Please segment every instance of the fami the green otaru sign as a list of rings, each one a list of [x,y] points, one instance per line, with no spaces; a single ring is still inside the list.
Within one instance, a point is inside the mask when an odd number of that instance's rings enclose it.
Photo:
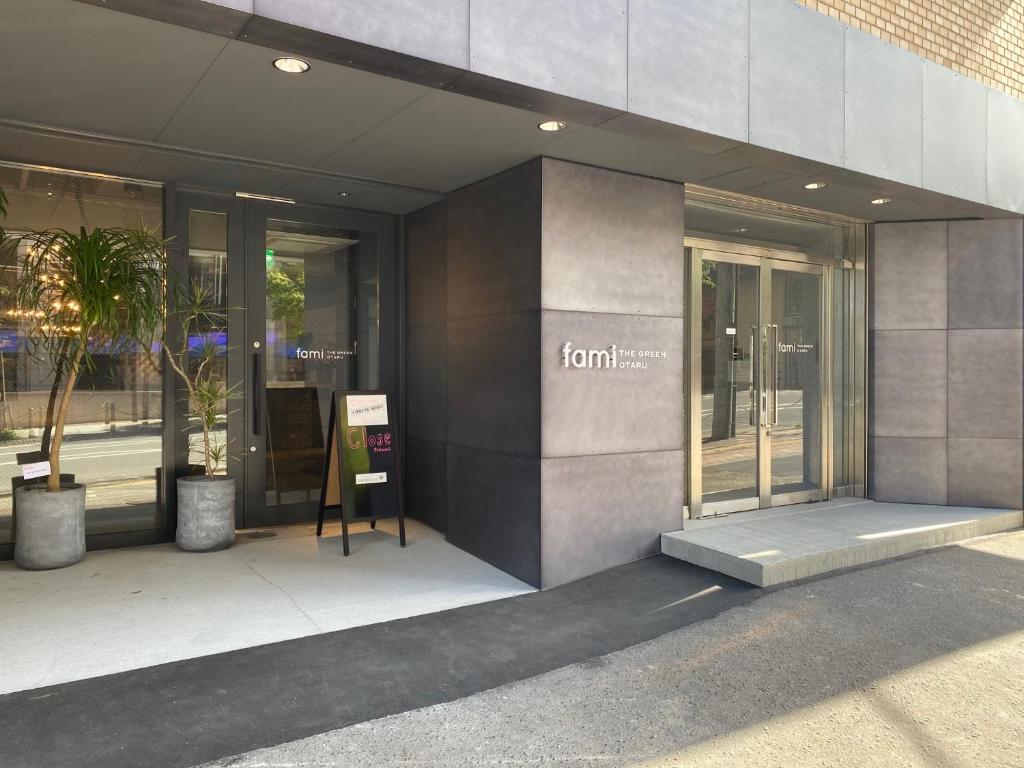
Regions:
[[[326,509],[341,507],[343,549],[345,556],[349,554],[348,523],[369,520],[372,528],[378,519],[398,517],[401,546],[406,544],[397,444],[390,418],[389,396],[381,392],[362,392],[338,391],[332,397],[317,529],[317,536],[321,535]]]

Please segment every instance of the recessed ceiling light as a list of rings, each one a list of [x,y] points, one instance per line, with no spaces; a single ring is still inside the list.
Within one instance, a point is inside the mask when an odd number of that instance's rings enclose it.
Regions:
[[[279,57],[273,61],[273,66],[280,71],[291,74],[299,74],[307,72],[310,68],[310,64],[304,60],[292,57]]]
[[[885,197],[881,197],[879,198],[875,198],[870,201],[872,205],[883,205],[891,202],[891,198]]]
[[[567,124],[565,122],[556,120],[541,122],[538,126],[541,131],[554,132],[561,131],[567,128]]]
[[[350,193],[345,191],[340,191],[337,195],[343,198],[348,198],[350,195]]]
[[[814,181],[804,185],[804,188],[808,190],[818,190],[827,187],[827,183],[822,181]]]
[[[748,231],[746,227],[740,227],[733,229],[734,234],[735,233],[744,233]]]

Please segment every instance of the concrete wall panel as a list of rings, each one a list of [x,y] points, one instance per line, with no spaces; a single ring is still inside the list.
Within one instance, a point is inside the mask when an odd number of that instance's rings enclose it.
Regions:
[[[924,119],[923,128],[924,150],[923,182],[926,188],[965,199],[981,202],[986,201],[986,182],[987,90],[982,84],[935,63],[924,62]]]
[[[878,224],[873,226],[872,291],[871,328],[876,330],[931,329],[944,329],[947,324],[947,222],[922,222],[905,224]]]
[[[632,0],[629,4],[629,102],[628,111],[644,116],[743,141],[748,139],[749,0]]]
[[[541,161],[537,160],[455,192],[448,197],[447,226],[447,317],[454,318],[536,310],[540,309],[541,283]]]
[[[1021,328],[1024,321],[1024,229],[1020,220],[994,220],[949,222],[948,284],[948,311],[949,327],[960,329],[979,328]]]
[[[446,445],[442,442],[426,441],[409,438],[405,442],[404,468],[406,493],[404,501],[407,514],[441,532],[446,531]]]
[[[1024,468],[1024,455],[1021,441],[1014,439],[991,439],[951,438],[948,442],[948,503],[952,505],[976,506],[1019,509],[1022,505],[1022,472]]]
[[[408,215],[405,220],[406,228],[406,266],[407,320],[409,324],[445,322],[446,316],[446,203],[442,201]]]
[[[878,501],[943,505],[947,503],[946,464],[947,460],[947,441],[942,438],[871,438],[869,442],[869,497]]]
[[[542,578],[545,587],[556,586],[657,552],[660,533],[681,528],[683,516],[684,455],[682,451],[548,459],[542,460],[541,477],[543,555]]]
[[[447,335],[448,365],[447,407],[449,444],[534,456],[540,456],[540,360],[537,349],[540,338],[540,315],[536,313],[511,314],[449,321]]]
[[[1020,438],[1024,429],[1024,409],[1022,405],[1022,382],[1024,378],[1024,364],[1022,360],[1022,346],[1024,342],[1024,332],[1019,329],[998,329],[994,330],[950,330],[949,335],[949,436],[954,437],[999,438]]]
[[[843,166],[844,146],[844,28],[823,15],[788,0],[759,0],[750,4],[750,141],[754,144],[837,166]]]
[[[534,586],[540,586],[540,459],[517,456],[449,445],[447,456],[447,535],[448,541],[493,565]]]
[[[542,322],[542,391],[543,403],[542,456],[549,457],[675,450],[683,448],[684,396],[683,386],[685,321],[681,318],[644,317],[545,310]],[[567,341],[576,349],[604,350],[616,344],[619,365],[645,364],[648,368],[579,368],[563,366],[561,348]],[[627,350],[652,351],[664,354],[663,358],[631,357]]]
[[[468,0],[375,0],[371,3],[360,0],[254,0],[251,4],[258,15],[321,32],[461,68],[469,68],[469,49]]]
[[[627,86],[627,0],[589,0],[585,4],[572,0],[551,0],[541,3],[524,0],[472,0],[469,9],[470,37],[470,71],[607,106],[625,109]]]
[[[550,309],[682,317],[684,296],[683,239],[683,192],[678,184],[553,160],[545,160],[543,185],[542,286],[542,307]]]
[[[922,184],[923,59],[858,30],[847,29],[845,35],[846,64],[845,69],[846,94],[845,103],[845,154],[847,166],[862,172],[916,186]]]
[[[406,344],[407,378],[407,434],[413,438],[444,442],[447,434],[447,369],[446,326],[444,322],[411,326],[407,329]]]
[[[875,331],[872,335],[872,371],[873,388],[870,400],[871,411],[869,435],[883,437],[945,437],[947,430],[947,332],[933,330],[923,331],[912,330],[908,331]]]
[[[990,205],[1020,213],[1024,213],[1024,167],[1024,101],[990,89],[987,95],[988,113],[987,132],[987,201]]]

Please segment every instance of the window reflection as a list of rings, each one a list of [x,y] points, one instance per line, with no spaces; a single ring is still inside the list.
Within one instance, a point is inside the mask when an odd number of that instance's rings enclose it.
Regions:
[[[155,529],[159,527],[158,474],[161,464],[161,374],[147,353],[123,351],[115,354],[98,355],[96,369],[82,372],[72,398],[61,456],[62,473],[74,473],[76,481],[87,484],[87,534]],[[26,343],[24,314],[35,309],[16,306],[12,294],[25,246],[16,247],[9,241],[0,254],[0,500],[0,543],[12,542],[12,491],[14,481],[20,477],[19,460],[34,460],[46,447],[52,419],[55,382],[53,361]],[[52,228],[144,227],[160,235],[162,226],[162,189],[158,186],[102,177],[0,165],[0,183],[9,201],[5,226],[11,236]]]

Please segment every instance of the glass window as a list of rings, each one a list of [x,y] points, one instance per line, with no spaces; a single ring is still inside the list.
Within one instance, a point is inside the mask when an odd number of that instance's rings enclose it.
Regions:
[[[159,529],[158,476],[162,464],[161,373],[148,355],[136,351],[98,356],[96,369],[82,372],[72,398],[61,459],[62,473],[73,473],[76,481],[87,485],[87,534]],[[45,450],[49,439],[54,401],[62,382],[55,381],[54,360],[28,347],[19,315],[27,309],[16,305],[11,294],[24,253],[8,245],[0,255],[0,515],[0,544],[12,541],[12,487],[19,475],[19,455]],[[160,235],[162,230],[162,189],[158,186],[104,177],[0,165],[0,185],[8,199],[8,215],[4,224],[10,235],[53,228],[144,227]]]

